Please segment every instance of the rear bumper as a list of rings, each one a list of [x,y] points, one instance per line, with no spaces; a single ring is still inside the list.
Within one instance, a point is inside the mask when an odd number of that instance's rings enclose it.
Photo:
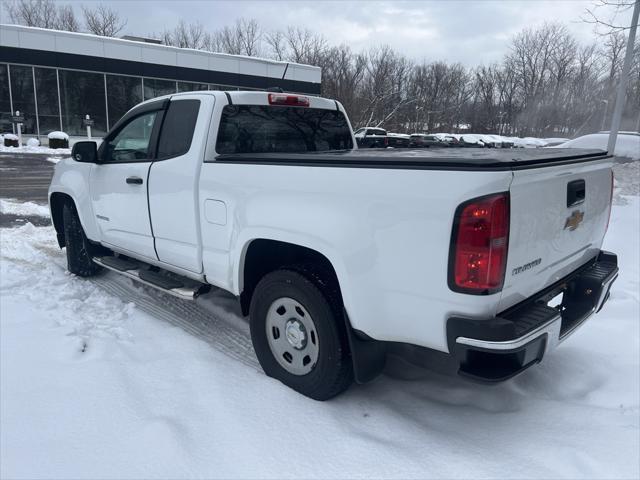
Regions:
[[[617,255],[602,251],[596,258],[555,284],[494,318],[481,320],[460,318],[450,318],[447,323],[447,334],[449,350],[459,362],[459,373],[476,380],[487,382],[499,382],[515,376],[541,360],[545,354],[566,338],[594,313],[599,312],[608,299],[611,286],[618,276]],[[558,306],[548,305],[549,301],[562,293],[562,303]]]

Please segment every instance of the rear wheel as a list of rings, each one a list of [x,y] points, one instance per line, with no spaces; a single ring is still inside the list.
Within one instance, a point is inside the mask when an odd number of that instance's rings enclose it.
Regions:
[[[327,287],[330,283],[321,279],[319,272],[309,268],[299,268],[293,267],[268,273],[257,285],[252,298],[250,309],[251,336],[255,352],[265,373],[304,395],[317,400],[327,400],[347,389],[353,380],[353,372],[340,300],[333,290]]]
[[[66,203],[63,208],[63,219],[68,271],[78,276],[87,277],[97,274],[103,268],[92,261],[92,254],[96,248],[89,241],[83,229],[74,204]]]

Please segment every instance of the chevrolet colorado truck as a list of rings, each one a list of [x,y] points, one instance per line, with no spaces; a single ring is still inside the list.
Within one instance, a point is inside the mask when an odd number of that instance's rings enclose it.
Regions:
[[[106,136],[98,149],[94,142],[76,142],[71,157],[57,163],[49,192],[50,209],[60,248],[65,247],[69,272],[86,278],[107,269],[185,300],[192,300],[213,286],[235,294],[249,320],[254,350],[265,373],[313,399],[326,400],[345,390],[353,382],[368,382],[381,372],[389,347],[398,344],[444,352],[457,362],[459,373],[478,381],[497,382],[510,378],[538,362],[605,303],[618,271],[616,254],[600,250],[611,212],[612,160],[604,151],[590,150],[357,149],[350,123],[340,102],[286,93],[209,91],[177,94],[144,102],[130,110]]]

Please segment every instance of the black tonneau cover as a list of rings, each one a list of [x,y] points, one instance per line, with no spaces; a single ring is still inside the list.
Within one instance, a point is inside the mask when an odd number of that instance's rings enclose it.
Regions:
[[[556,165],[585,162],[609,158],[605,151],[594,149],[551,148],[547,149],[484,149],[462,148],[424,148],[420,149],[367,149],[343,151],[295,153],[233,154],[218,155],[215,159],[206,162],[268,165],[355,168],[404,169],[429,170],[473,170],[484,171],[488,170],[499,171],[538,168]]]

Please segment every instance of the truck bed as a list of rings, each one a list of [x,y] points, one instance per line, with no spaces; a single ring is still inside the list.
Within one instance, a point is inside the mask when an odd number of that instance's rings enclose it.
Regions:
[[[207,162],[274,165],[352,168],[439,170],[503,171],[546,167],[547,166],[586,162],[607,157],[607,153],[597,149],[514,149],[429,148],[420,149],[368,149],[344,151],[297,153],[249,154],[230,154],[220,155]]]

